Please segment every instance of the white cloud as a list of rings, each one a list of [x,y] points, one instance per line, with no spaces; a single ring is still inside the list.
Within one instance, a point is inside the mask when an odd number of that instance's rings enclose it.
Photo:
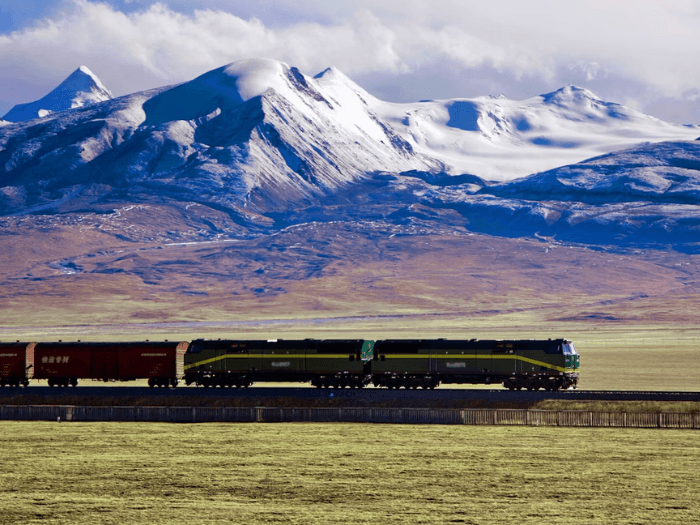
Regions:
[[[33,85],[27,74],[47,78],[40,94],[26,88],[12,93],[0,87],[0,97],[7,104],[31,100],[42,95],[81,64],[88,65],[116,95],[181,81],[240,58],[264,56],[283,60],[313,74],[332,64],[351,76],[364,76],[372,72],[414,76],[442,65],[462,70],[466,79],[471,70],[491,69],[516,82],[525,77],[529,82],[554,88],[578,80],[608,87],[612,78],[623,79],[664,97],[679,97],[700,88],[700,70],[696,66],[700,43],[700,0],[582,0],[574,3],[555,0],[491,0],[487,2],[458,0],[357,0],[341,3],[313,0],[262,2],[255,0],[198,0],[153,4],[146,0],[121,0],[123,12],[109,4],[88,0],[74,0],[62,13],[23,29],[0,37],[0,77],[5,85]],[[508,93],[519,89],[515,83],[500,90]],[[210,5],[217,9],[195,8]]]

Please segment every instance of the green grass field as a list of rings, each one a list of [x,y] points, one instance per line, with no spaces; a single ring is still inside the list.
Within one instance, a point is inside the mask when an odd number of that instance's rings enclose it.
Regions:
[[[0,427],[0,523],[222,523],[534,523],[620,524],[629,523],[697,523],[700,519],[697,487],[700,483],[700,444],[695,431],[604,429],[475,427],[338,424],[211,424],[189,425],[118,423],[1,422]]]

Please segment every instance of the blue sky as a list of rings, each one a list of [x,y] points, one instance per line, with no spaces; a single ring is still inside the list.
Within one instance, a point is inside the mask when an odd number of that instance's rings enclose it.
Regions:
[[[0,0],[0,116],[15,104],[39,99],[82,64],[88,66],[116,96],[183,81],[237,59],[259,56],[280,59],[311,75],[334,65],[374,95],[385,100],[404,101],[503,94],[513,99],[523,99],[573,84],[586,87],[605,100],[622,103],[665,120],[680,123],[700,123],[700,0],[580,0],[574,3],[557,0],[492,0],[488,2],[464,0],[349,0],[341,3],[330,0],[165,0],[157,3],[147,0],[69,0],[23,2]]]

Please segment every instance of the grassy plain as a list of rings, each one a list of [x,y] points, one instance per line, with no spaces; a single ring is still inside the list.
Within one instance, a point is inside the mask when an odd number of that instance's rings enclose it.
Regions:
[[[695,431],[607,429],[418,426],[343,424],[188,424],[1,422],[0,439],[0,523],[262,523],[564,523],[568,524],[693,523],[700,521],[700,505],[695,492],[700,480],[700,445]]]
[[[700,364],[700,311],[697,307],[700,290],[700,255],[661,250],[596,249],[538,240],[496,238],[457,230],[440,234],[402,234],[339,223],[302,225],[271,235],[237,242],[183,243],[161,236],[129,242],[127,232],[139,230],[134,224],[115,220],[109,226],[122,233],[116,237],[77,223],[56,229],[21,226],[0,233],[5,251],[0,256],[0,340],[109,340],[221,338],[482,338],[519,338],[570,337],[582,355],[580,389],[700,390],[695,372]]]

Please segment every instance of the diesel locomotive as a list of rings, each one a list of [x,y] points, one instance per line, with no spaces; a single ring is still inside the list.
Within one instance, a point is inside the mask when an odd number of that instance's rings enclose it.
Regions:
[[[205,386],[246,387],[255,381],[310,381],[315,387],[360,388],[369,384],[390,388],[434,388],[441,384],[502,384],[511,390],[564,389],[578,386],[579,355],[569,339],[530,340],[429,340],[318,340],[301,340],[201,340],[193,341],[185,356],[185,383]]]
[[[47,380],[49,386],[77,386],[79,378],[106,381],[126,381],[146,378],[150,387],[175,387],[183,379],[188,386],[247,388],[255,382],[309,382],[317,388],[362,388],[371,384],[376,387],[433,389],[441,384],[502,384],[511,390],[564,389],[578,386],[580,356],[569,339],[528,340],[458,340],[440,339],[342,340],[338,339],[268,340],[218,340],[198,339],[190,342],[72,343],[0,343],[0,386],[28,386],[30,379]]]

